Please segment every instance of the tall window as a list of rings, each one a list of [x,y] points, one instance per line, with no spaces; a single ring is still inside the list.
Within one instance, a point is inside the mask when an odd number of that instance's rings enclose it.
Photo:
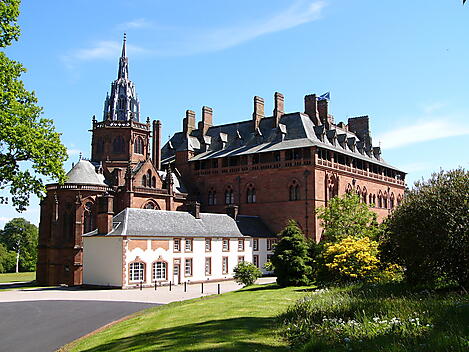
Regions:
[[[188,252],[192,252],[192,243],[193,245],[192,239],[185,239],[185,251]]]
[[[208,193],[208,205],[216,205],[216,191],[212,188],[211,188]]]
[[[379,194],[378,195],[378,207],[381,208],[383,207],[383,197],[381,193]]]
[[[185,276],[192,276],[192,258],[186,258],[185,261]]]
[[[103,138],[99,137],[97,140],[96,147],[96,152],[98,153],[102,153],[104,150],[104,142]]]
[[[175,252],[180,252],[181,249],[180,244],[180,239],[174,239],[173,246],[174,253]]]
[[[253,264],[257,267],[259,267],[259,256],[257,255],[253,255]]]
[[[244,251],[244,239],[238,239],[238,251]]]
[[[205,250],[206,252],[210,252],[211,250],[211,239],[205,239]]]
[[[367,191],[365,187],[364,188],[362,192],[362,202],[366,204],[367,202]]]
[[[247,203],[255,203],[256,201],[256,191],[253,185],[252,184],[248,186],[247,191]]]
[[[222,257],[222,272],[223,274],[227,274],[228,272],[228,257]]]
[[[129,281],[132,282],[136,282],[145,281],[144,275],[145,271],[145,264],[142,262],[134,262],[129,264]]]
[[[386,210],[388,207],[388,194],[385,192],[383,199],[383,206]]]
[[[146,175],[143,175],[142,178],[142,186],[145,187],[147,186],[147,179]]]
[[[223,251],[229,251],[229,239],[223,239],[222,246]]]
[[[269,251],[273,250],[274,246],[276,243],[276,239],[267,239],[267,250]]]
[[[167,266],[166,262],[160,261],[158,261],[153,263],[153,281],[162,280],[166,280],[167,278]]]
[[[87,233],[93,231],[95,226],[94,225],[93,202],[88,202],[85,204],[84,213],[84,233]]]
[[[154,175],[151,180],[151,186],[152,188],[156,188],[156,178]]]
[[[211,259],[210,257],[206,257],[205,260],[205,275],[211,275]]]
[[[135,140],[134,147],[134,152],[138,154],[143,154],[144,146],[144,145],[143,141],[141,137],[137,137]]]
[[[394,199],[394,193],[391,193],[390,202],[390,209],[393,209],[395,204]]]
[[[294,180],[290,186],[289,189],[289,200],[291,201],[295,201],[300,199],[300,190],[299,186],[295,180]]]
[[[113,141],[113,152],[116,153],[123,153],[125,150],[125,144],[124,140],[122,136],[117,136]]]
[[[228,186],[225,191],[225,204],[229,205],[230,204],[234,204],[234,193],[232,188],[230,187],[232,186]]]
[[[258,250],[259,246],[259,240],[257,239],[253,239],[253,251],[258,251],[259,249]]]

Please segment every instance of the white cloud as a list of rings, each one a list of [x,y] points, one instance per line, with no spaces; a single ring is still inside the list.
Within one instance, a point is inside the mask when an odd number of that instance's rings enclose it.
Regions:
[[[441,102],[431,102],[433,103],[426,104],[423,106],[423,110],[426,114],[430,114],[442,109],[443,108],[447,105]]]
[[[421,122],[411,125],[395,129],[385,133],[377,137],[380,142],[383,149],[393,149],[398,148],[412,144],[450,137],[454,136],[469,135],[469,127],[457,122],[454,118],[443,116],[441,116],[432,120],[422,119]]]
[[[136,19],[120,24],[118,27],[122,29],[132,29],[147,28],[151,28],[155,25],[153,23],[149,21],[144,18],[138,18],[140,19]]]
[[[81,150],[77,149],[67,149],[67,152],[69,157],[79,155],[80,153],[83,154]]]

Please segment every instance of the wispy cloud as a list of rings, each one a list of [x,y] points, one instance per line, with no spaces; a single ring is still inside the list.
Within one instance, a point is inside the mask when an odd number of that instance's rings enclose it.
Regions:
[[[415,124],[398,128],[385,133],[376,138],[381,142],[382,149],[394,149],[417,143],[440,139],[454,136],[469,135],[469,127],[455,121],[458,119],[446,116],[442,116],[429,120],[423,119],[419,122]]]
[[[146,18],[138,18],[118,25],[118,28],[123,29],[135,29],[146,28],[150,28],[154,27],[154,23],[145,19]]]
[[[77,149],[67,149],[67,153],[69,157],[70,158],[74,156],[76,156],[80,154],[83,154],[81,150]]]

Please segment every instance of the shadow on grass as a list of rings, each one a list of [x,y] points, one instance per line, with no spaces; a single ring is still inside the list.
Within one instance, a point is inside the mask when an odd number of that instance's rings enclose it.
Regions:
[[[2,290],[13,289],[28,288],[37,286],[36,281],[31,281],[27,282],[21,282],[1,283],[0,286],[0,291]]]
[[[213,320],[201,323],[188,324],[171,328],[167,328],[157,329],[153,331],[115,339],[111,341],[86,350],[84,352],[115,351],[126,352],[143,350],[160,351],[222,351],[226,352],[245,351],[286,351],[288,348],[281,346],[272,346],[259,341],[251,341],[253,336],[262,337],[263,335],[267,338],[272,335],[273,318],[249,317],[241,317],[233,319]]]
[[[278,285],[274,283],[270,283],[272,284],[264,284],[260,286],[258,286],[242,288],[240,291],[244,292],[248,291],[250,292],[259,291],[276,290],[281,288],[283,288]]]

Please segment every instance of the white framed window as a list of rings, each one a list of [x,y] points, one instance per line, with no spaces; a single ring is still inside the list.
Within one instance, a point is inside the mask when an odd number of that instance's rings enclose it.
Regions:
[[[258,251],[259,249],[259,240],[257,239],[253,239],[253,251]]]
[[[192,258],[186,258],[185,261],[185,276],[192,276]]]
[[[185,251],[187,252],[191,252],[192,250],[192,239],[185,239]]]
[[[238,251],[244,251],[244,239],[238,239]]]
[[[155,263],[154,261],[152,270],[153,274],[153,281],[162,280],[166,280],[167,278],[167,266],[166,262],[160,261],[156,262]]]
[[[259,267],[259,256],[257,255],[253,255],[253,264],[257,267]]]
[[[229,251],[230,247],[229,249],[229,241],[230,243],[229,239],[224,238],[223,240],[222,247],[223,251]]]
[[[145,281],[145,264],[142,262],[134,262],[129,264],[129,281],[132,282],[138,282]]]
[[[222,257],[222,272],[223,274],[227,274],[228,272],[228,257]]]
[[[205,250],[206,252],[210,252],[211,250],[211,239],[205,239]]]
[[[174,239],[174,244],[173,248],[174,252],[180,252],[181,249],[180,244],[180,239]]]
[[[211,259],[210,257],[206,257],[205,260],[205,275],[211,275]]]
[[[276,243],[276,239],[267,239],[267,250],[270,251],[274,249]]]

